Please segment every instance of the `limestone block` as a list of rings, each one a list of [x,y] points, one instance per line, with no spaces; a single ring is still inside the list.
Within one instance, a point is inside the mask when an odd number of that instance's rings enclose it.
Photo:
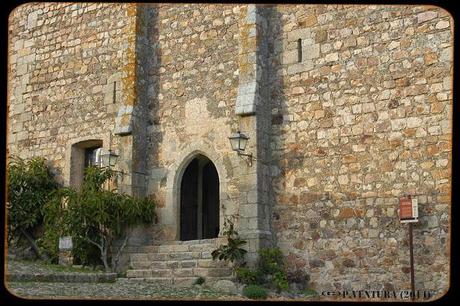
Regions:
[[[18,141],[25,140],[29,138],[29,133],[26,131],[20,131],[22,132],[18,132],[17,135],[17,139]]]
[[[310,60],[309,60],[302,61],[304,62],[293,64],[288,66],[287,71],[288,75],[298,74],[299,73],[311,70],[313,67],[313,62]]]
[[[251,4],[247,6],[247,9],[246,24],[254,24],[256,23],[256,19],[257,13],[256,5],[252,4]]]
[[[237,288],[234,282],[233,282],[229,280],[219,280],[213,285],[213,289],[220,292],[228,294],[236,294],[237,292]]]
[[[290,32],[289,32],[287,37],[288,41],[293,41],[298,39],[311,38],[311,29],[309,28],[299,28],[301,29],[294,30]]]
[[[318,58],[320,54],[320,46],[319,44],[315,44],[313,45],[309,45],[302,47],[302,55],[304,59],[311,59]]]
[[[418,117],[409,117],[411,118],[407,118],[407,127],[409,128],[413,128],[420,127],[422,123],[422,119]]]
[[[436,11],[424,11],[426,12],[419,13],[417,16],[417,21],[418,23],[422,23],[433,19],[437,17],[437,15],[438,15]]]
[[[23,48],[24,44],[24,39],[18,39],[18,41],[17,39],[13,45],[13,51],[17,51]]]
[[[254,101],[254,96],[250,95],[239,95],[237,98],[237,103],[235,111],[237,115],[247,115],[254,114],[256,111],[256,104],[251,101]]]
[[[21,76],[27,73],[28,69],[28,65],[23,63],[18,63],[16,67],[16,74],[19,76]]]
[[[450,25],[449,21],[445,20],[444,20],[437,22],[435,28],[439,30],[440,29],[444,29],[449,27]]]
[[[29,29],[30,29],[34,28],[37,24],[37,19],[38,15],[37,11],[32,11],[34,12],[29,13],[27,20],[26,28]]]
[[[298,52],[297,50],[293,50],[291,51],[287,51],[283,52],[282,64],[292,64],[298,62]]]
[[[400,44],[398,41],[391,41],[389,45],[387,46],[388,50],[392,50],[398,48],[399,48]]]
[[[327,62],[339,61],[338,60],[338,53],[336,52],[334,53],[330,53],[325,56],[326,63]]]
[[[442,50],[440,55],[439,57],[439,61],[442,62],[448,62],[452,60],[452,47],[449,47]],[[449,83],[450,85],[450,82]]]

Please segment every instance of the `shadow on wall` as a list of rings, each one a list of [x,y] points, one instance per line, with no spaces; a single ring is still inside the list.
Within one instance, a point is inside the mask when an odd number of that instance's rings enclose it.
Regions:
[[[137,65],[136,69],[137,81],[137,103],[134,113],[135,123],[134,121],[133,132],[134,137],[133,142],[133,186],[140,186],[133,189],[133,195],[146,196],[148,185],[149,173],[146,173],[147,165],[148,161],[157,160],[158,153],[156,143],[161,142],[161,134],[159,133],[158,104],[159,82],[159,70],[161,62],[158,45],[159,37],[158,22],[158,4],[138,4],[136,31],[136,45]]]
[[[285,99],[282,61],[283,39],[282,14],[278,10],[276,6],[268,6],[263,8],[267,22],[267,52],[268,56],[265,69],[268,92],[266,93],[270,106],[270,112],[268,115],[271,121],[271,133],[269,142],[271,155],[269,160],[270,162],[270,184],[269,203],[272,203],[272,215],[270,227],[273,232],[274,245],[277,245],[276,224],[280,217],[274,208],[279,207],[277,201],[276,192],[281,191],[280,188],[284,189],[285,185],[279,186],[278,182],[282,177],[282,173],[279,173],[279,169],[283,169],[282,162],[282,158],[277,151],[285,146],[281,141],[282,128],[283,124],[283,117],[288,111]]]
[[[147,166],[148,162],[157,160],[158,153],[156,143],[161,142],[161,134],[159,133],[158,104],[159,82],[159,69],[161,65],[158,43],[159,30],[157,25],[158,21],[158,4],[138,4],[136,28],[136,57],[137,61],[136,72],[137,77],[136,82],[137,99],[135,107],[133,111],[133,135],[132,172],[133,196],[146,197],[153,197],[147,193],[149,183],[150,173],[147,172]],[[119,272],[125,271],[128,267],[129,261],[129,253],[136,251],[137,246],[150,244],[152,240],[152,235],[155,236],[155,225],[140,225],[130,229],[129,241],[123,255],[120,259]],[[118,247],[123,241],[118,240],[113,243]]]

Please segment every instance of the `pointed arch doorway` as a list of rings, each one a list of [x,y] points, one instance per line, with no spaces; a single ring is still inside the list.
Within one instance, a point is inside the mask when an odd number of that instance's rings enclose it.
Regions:
[[[187,166],[182,176],[180,192],[180,240],[190,240],[216,238],[219,232],[219,179],[217,169],[210,159],[205,156],[200,154],[195,157]]]

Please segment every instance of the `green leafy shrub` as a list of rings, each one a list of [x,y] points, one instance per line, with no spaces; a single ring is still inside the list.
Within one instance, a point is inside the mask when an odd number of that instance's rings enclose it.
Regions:
[[[245,284],[250,285],[257,284],[261,284],[262,282],[263,277],[262,273],[258,270],[252,270],[247,267],[237,267],[235,270],[236,277],[239,282]]]
[[[83,265],[88,266],[96,267],[97,266],[104,265],[100,257],[100,251],[98,247],[93,244],[88,242],[84,239],[78,236],[72,237],[73,246],[72,250],[72,254],[74,258],[74,263]],[[95,234],[92,232],[91,236]]]
[[[285,273],[281,271],[280,271],[273,273],[273,277],[272,280],[278,291],[287,291],[289,288],[289,284],[286,277]]]
[[[256,271],[245,266],[236,267],[235,271],[236,279],[241,283],[249,285],[262,285],[278,291],[288,291],[290,288],[290,283],[296,283],[298,286],[293,286],[293,290],[300,291],[308,287],[309,275],[297,266],[290,267],[285,263],[285,259],[283,254],[279,248],[262,248],[259,252],[259,256]]]
[[[58,246],[59,240],[59,235],[57,231],[49,230],[46,226],[42,236],[37,239],[37,244],[41,250],[47,254],[51,263],[56,263],[58,262],[59,254],[59,250]]]
[[[250,286],[246,286],[243,290],[243,295],[251,299],[266,299],[268,296],[268,290],[260,286],[256,285],[248,285]]]
[[[289,284],[285,270],[285,260],[283,254],[280,249],[275,247],[276,248],[264,248],[260,250],[258,264],[258,268],[260,273],[264,275],[267,282],[270,287],[276,289],[278,292],[283,291],[287,291],[289,288]]]
[[[301,288],[307,288],[310,278],[308,274],[302,270],[300,269],[296,269],[294,270],[289,270],[286,272],[286,276],[288,283],[295,283],[301,285]]]
[[[7,213],[8,243],[19,244],[24,237],[37,256],[48,261],[48,256],[40,250],[33,233],[36,228],[43,223],[43,208],[50,198],[55,190],[59,187],[46,163],[45,159],[37,157],[26,161],[18,157],[11,157],[7,171]]]
[[[217,259],[232,262],[236,262],[238,267],[244,263],[244,255],[248,252],[241,247],[247,243],[247,242],[239,237],[238,232],[234,228],[234,224],[232,220],[226,218],[224,221],[224,229],[223,235],[227,237],[227,245],[221,245],[211,253],[213,260]]]
[[[108,168],[88,167],[85,172],[84,180],[80,192],[69,188],[61,188],[45,206],[45,231],[56,231],[59,236],[71,236],[76,246],[73,251],[75,256],[82,262],[89,261],[94,255],[95,250],[98,250],[100,260],[103,264],[106,271],[116,270],[121,252],[126,245],[128,237],[126,230],[129,226],[140,223],[150,223],[154,221],[155,215],[153,201],[147,198],[143,199],[134,198],[128,195],[117,193],[113,190],[103,189],[103,184],[113,176],[114,172]],[[112,264],[109,264],[110,251],[113,245],[114,238],[124,238],[123,242],[112,260]]]
[[[205,283],[205,278],[201,276],[200,276],[195,280],[194,284],[199,285],[201,285]]]
[[[315,290],[308,288],[302,291],[302,293],[303,295],[308,296],[317,296],[319,295]]]
[[[279,248],[264,248],[260,250],[259,257],[259,268],[262,273],[267,274],[274,274],[277,272],[282,272],[284,267],[284,258],[282,253]]]

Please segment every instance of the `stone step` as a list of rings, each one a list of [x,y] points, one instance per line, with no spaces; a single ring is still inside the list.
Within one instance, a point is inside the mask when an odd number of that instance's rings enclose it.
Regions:
[[[201,244],[191,244],[187,245],[181,244],[156,245],[145,246],[139,247],[135,253],[157,253],[184,252],[207,251],[212,251],[217,248],[215,244],[209,243],[203,243]]]
[[[134,253],[130,254],[130,260],[135,262],[144,261],[157,261],[180,260],[184,260],[207,259],[212,259],[212,254],[211,256],[212,251],[190,251],[186,252],[170,252],[148,253]]]
[[[149,260],[154,261],[175,260],[190,260],[206,258],[206,254],[204,254],[201,252],[178,252],[176,253],[155,253],[149,254]]]
[[[197,240],[177,241],[153,241],[152,240],[151,245],[187,245],[208,244],[218,244],[222,243],[227,240],[226,239],[225,237],[221,237],[219,238],[203,239]]]
[[[130,268],[127,272],[126,277],[133,280],[142,280],[157,281],[166,284],[178,283],[176,284],[190,285],[194,283],[199,276],[218,279],[231,277],[232,271],[231,264],[223,261],[216,261],[212,260],[212,252],[220,244],[224,243],[226,239],[219,238],[217,239],[208,239],[185,241],[168,241],[156,242],[151,245],[138,247],[135,252],[130,254]]]
[[[147,269],[138,269],[134,270],[130,269],[126,271],[126,277],[129,278],[146,278],[153,277],[151,270]]]
[[[165,278],[159,277],[130,277],[132,278],[127,278],[127,281],[132,282],[147,282],[156,283],[164,285],[172,285],[173,283],[173,279],[170,277]]]
[[[194,275],[198,276],[207,277],[227,277],[232,275],[232,269],[230,268],[219,268],[209,267],[207,268],[194,268],[193,271]]]
[[[231,267],[231,264],[227,262],[209,259],[199,259],[195,260],[188,260],[176,261],[172,260],[158,261],[131,261],[131,269],[147,269],[151,268],[158,269],[167,269],[188,268],[192,268],[196,267],[201,268],[216,267],[223,268],[227,267]]]
[[[221,268],[215,267],[209,268],[189,268],[167,269],[133,269],[127,270],[126,277],[129,278],[162,278],[193,277],[230,277],[232,273],[232,269],[228,267]]]
[[[127,278],[123,281],[134,282],[146,282],[155,283],[163,285],[175,285],[179,287],[183,286],[188,287],[194,285],[199,277],[179,277],[171,278],[151,277],[145,278]],[[233,277],[229,276],[230,277],[205,277],[205,285],[211,285],[220,280],[233,280]]]

